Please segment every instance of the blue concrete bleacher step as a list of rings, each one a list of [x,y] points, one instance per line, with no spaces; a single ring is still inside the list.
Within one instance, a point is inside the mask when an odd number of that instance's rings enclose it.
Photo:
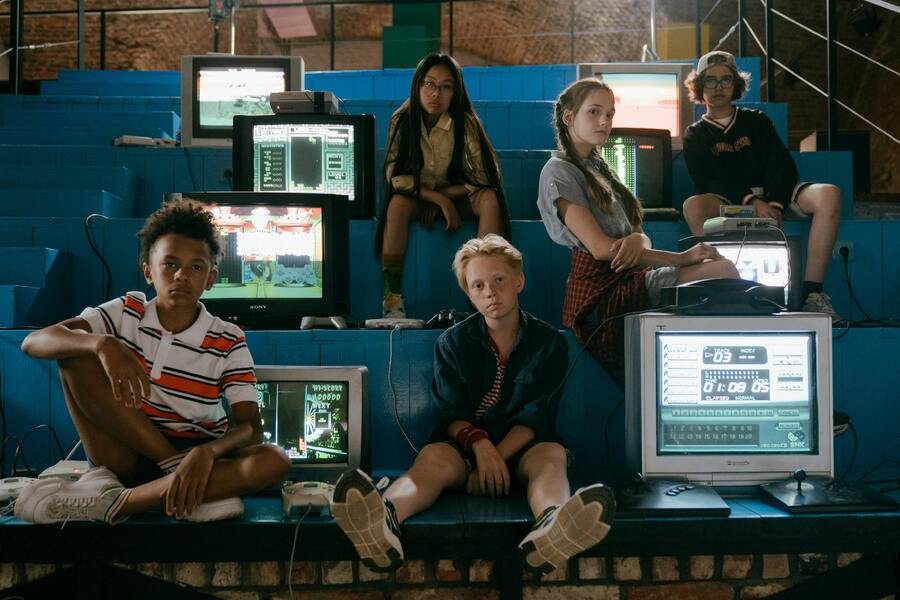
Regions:
[[[93,213],[98,213],[111,218],[129,218],[137,216],[134,198],[125,200],[111,193],[101,190],[70,190],[48,189],[34,190],[0,189],[0,217],[22,216],[43,217],[83,217]]]
[[[124,135],[139,130],[158,129],[166,133],[168,137],[173,137],[180,127],[180,117],[172,111],[112,112],[103,111],[94,113],[66,112],[34,108],[29,110],[7,110],[2,113],[0,125],[17,128],[74,127],[85,127],[120,130]]]
[[[52,144],[110,146],[118,136],[129,134],[157,138],[171,138],[172,134],[157,127],[147,126],[133,126],[101,127],[67,125],[62,126],[0,127],[0,144],[6,145],[17,144],[25,144],[48,145]]]
[[[71,316],[72,255],[54,249],[37,247],[3,247],[3,259],[0,263],[0,327],[44,326]]]
[[[128,202],[134,202],[137,197],[137,180],[130,169],[122,167],[82,166],[33,166],[16,165],[0,168],[0,189],[15,190],[67,189],[72,190],[104,190]]]
[[[88,95],[76,96],[40,95],[0,95],[0,111],[9,110],[32,110],[66,112],[127,112],[168,111],[180,114],[180,98],[176,96],[108,96]]]

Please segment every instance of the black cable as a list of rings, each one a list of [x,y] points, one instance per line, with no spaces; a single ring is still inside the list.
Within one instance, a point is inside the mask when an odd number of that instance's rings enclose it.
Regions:
[[[853,449],[849,463],[843,474],[840,477],[841,482],[845,480],[851,471],[857,456],[858,446],[858,435],[852,422],[853,421],[848,421],[847,425],[853,437]]]
[[[0,450],[1,448],[4,454],[5,454],[8,444],[14,441],[18,444],[20,442],[19,438],[15,436],[9,436],[4,439],[2,445],[0,445]],[[23,464],[30,473],[34,472],[33,471],[28,464],[23,450],[22,455]],[[14,470],[15,466],[13,466],[10,472],[10,476],[15,476]]]
[[[181,146],[185,154],[186,164],[192,187],[191,192],[197,192],[197,185],[192,168],[189,153],[186,146]]]
[[[870,315],[865,310],[857,299],[852,287],[849,272],[849,250],[846,246],[842,246],[839,251],[843,260],[844,272],[847,285],[850,296],[853,301],[866,318],[870,321],[874,321]]]
[[[92,238],[89,227],[90,220],[96,217],[98,218],[109,219],[107,216],[97,213],[92,213],[87,216],[84,221],[84,227],[86,238],[91,248],[102,264],[106,274],[107,280],[106,285],[106,289],[104,297],[104,301],[109,300],[111,291],[112,275],[110,267],[100,251],[95,245]]]
[[[900,465],[900,460],[892,459],[884,459],[878,463],[863,475],[856,480],[859,482],[865,482],[866,478],[882,466],[886,464],[894,463],[895,464]]]
[[[393,334],[401,328],[396,325],[391,330],[389,337],[389,347],[388,370],[387,376],[389,389],[393,397],[393,404],[395,421],[403,437],[415,454],[418,455],[420,450],[414,445],[410,437],[403,426],[399,416],[398,397],[392,381],[393,345]]]
[[[30,430],[22,437],[17,446],[12,465],[12,474],[15,475],[18,458],[21,452],[23,459],[23,463],[28,470],[29,474],[33,474],[34,470],[30,468],[25,460],[24,451],[24,442],[34,433],[42,429],[47,429],[54,438],[61,460],[65,459],[65,453],[58,436],[52,426],[48,424],[43,424],[35,427]]]
[[[833,337],[832,341],[835,341],[845,336],[849,331],[851,326],[851,322],[846,319],[842,321],[845,325],[843,331],[838,335]]]

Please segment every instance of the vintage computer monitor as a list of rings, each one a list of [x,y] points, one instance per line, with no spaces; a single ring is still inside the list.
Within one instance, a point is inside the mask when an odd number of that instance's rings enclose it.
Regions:
[[[302,58],[297,56],[237,56],[220,54],[183,56],[181,63],[181,121],[183,146],[231,147],[233,118],[238,115],[260,115],[273,114],[268,100],[271,93],[304,89],[304,63]]]
[[[321,194],[276,194],[225,192],[183,193],[181,197],[205,204],[213,215],[221,236],[222,254],[219,261],[217,282],[200,297],[211,313],[247,329],[298,329],[303,316],[343,316],[349,314],[349,222],[345,197]]]
[[[667,129],[671,135],[673,148],[679,151],[682,147],[682,134],[685,128],[693,122],[693,106],[682,83],[694,67],[692,63],[649,62],[645,63],[578,63],[578,78],[597,77],[612,87],[616,100],[616,113],[614,123],[618,127]]]
[[[786,236],[780,231],[769,229],[751,231],[733,231],[703,236],[690,237],[679,240],[679,250],[687,250],[698,242],[714,246],[726,258],[734,262],[741,279],[757,282],[764,285],[785,287],[785,305],[792,308],[802,307],[802,270],[801,265],[802,253],[800,239],[795,236]]]
[[[298,481],[335,481],[345,470],[357,468],[369,469],[369,450],[366,437],[367,403],[367,368],[363,366],[256,366],[258,399],[264,442],[276,444],[285,450],[293,466],[286,478]]]
[[[267,116],[236,117],[233,156],[233,189],[246,191],[341,194],[348,196],[350,218],[371,218],[374,212],[375,124],[373,115],[337,115],[313,113],[290,113]]]
[[[789,478],[796,469],[804,469],[808,475],[833,476],[831,321],[827,316],[809,313],[788,313],[764,316],[682,316],[673,314],[649,313],[625,317],[626,394],[625,403],[627,461],[630,469],[651,478],[687,480],[729,490]]]
[[[664,129],[625,128],[613,127],[609,137],[600,150],[606,163],[622,182],[640,201],[643,208],[672,208],[671,180],[672,174],[672,149],[670,132]]]

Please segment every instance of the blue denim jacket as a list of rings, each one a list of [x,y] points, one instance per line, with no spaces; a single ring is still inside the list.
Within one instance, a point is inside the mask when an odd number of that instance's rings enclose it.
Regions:
[[[435,435],[446,436],[449,425],[458,420],[481,425],[488,433],[493,443],[499,443],[513,425],[523,425],[535,430],[535,441],[555,440],[555,426],[558,403],[563,390],[553,393],[562,381],[568,365],[568,347],[565,338],[551,325],[520,310],[520,323],[517,342],[508,359],[499,402],[485,413],[482,424],[477,422],[475,412],[495,378],[497,363],[488,341],[485,319],[479,312],[444,332],[435,343],[434,374],[432,389],[432,404],[435,423]]]

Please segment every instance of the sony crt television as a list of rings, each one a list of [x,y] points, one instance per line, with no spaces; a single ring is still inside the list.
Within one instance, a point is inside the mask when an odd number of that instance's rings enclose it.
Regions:
[[[363,366],[257,366],[255,370],[257,380],[256,387],[264,442],[278,445],[284,449],[292,464],[287,478],[297,481],[335,481],[345,470],[357,468],[369,469],[369,454],[365,426],[367,415],[367,368]]]
[[[343,316],[349,314],[349,224],[345,197],[333,195],[266,194],[231,192],[182,193],[180,197],[206,204],[219,230],[221,249],[216,283],[200,299],[211,313],[247,329],[298,329],[303,316]]]
[[[273,114],[268,100],[271,93],[304,89],[304,62],[300,56],[238,56],[222,54],[211,54],[194,56],[183,56],[181,63],[181,146],[231,147],[233,118],[238,115],[262,115]]]
[[[614,121],[615,127],[666,129],[671,133],[672,148],[679,150],[683,147],[682,134],[685,128],[693,122],[693,106],[682,83],[694,67],[692,63],[645,62],[641,63],[578,63],[578,78],[596,77],[608,84],[614,92],[616,111]]]
[[[619,179],[640,201],[643,208],[672,208],[671,180],[672,176],[672,156],[671,137],[667,129],[624,128],[613,127],[607,140],[600,148],[601,155],[611,170]]]
[[[625,317],[625,394],[626,452],[629,469],[650,478],[693,481],[726,489],[741,488],[788,478],[798,468],[810,475],[833,476],[831,320],[828,316],[812,313],[789,313],[755,316],[686,316],[654,312]]]
[[[350,218],[371,218],[374,212],[375,150],[375,121],[373,115],[337,115],[314,113],[284,113],[276,115],[235,117],[233,155],[233,189],[247,191],[340,194],[348,197]]]

